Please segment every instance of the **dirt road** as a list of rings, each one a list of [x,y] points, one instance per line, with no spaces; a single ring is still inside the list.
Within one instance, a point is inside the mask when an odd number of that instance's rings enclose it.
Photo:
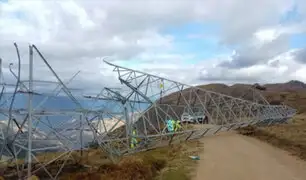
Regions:
[[[203,139],[204,145],[204,150],[200,157],[198,168],[194,180],[306,180],[306,162],[300,160],[295,157],[291,156],[286,152],[258,140],[233,133],[227,133],[216,136],[208,137]]]

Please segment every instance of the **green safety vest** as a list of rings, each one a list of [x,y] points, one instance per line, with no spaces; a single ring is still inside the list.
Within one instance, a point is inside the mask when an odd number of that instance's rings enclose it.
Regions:
[[[136,137],[132,137],[131,140],[131,148],[134,148],[136,146],[137,142],[137,141]],[[133,136],[136,136],[136,130],[133,130],[132,133]]]
[[[181,128],[180,121],[178,120],[176,122],[175,120],[175,125],[174,128],[175,126],[175,131],[179,130]]]

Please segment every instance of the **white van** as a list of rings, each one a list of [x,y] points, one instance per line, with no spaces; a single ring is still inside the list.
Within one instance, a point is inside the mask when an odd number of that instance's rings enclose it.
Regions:
[[[181,123],[195,123],[195,119],[189,114],[187,113],[183,113],[181,117]]]
[[[203,121],[204,121],[206,117],[205,114],[194,115],[194,116],[191,115],[187,113],[183,113],[181,117],[181,123],[203,123]]]

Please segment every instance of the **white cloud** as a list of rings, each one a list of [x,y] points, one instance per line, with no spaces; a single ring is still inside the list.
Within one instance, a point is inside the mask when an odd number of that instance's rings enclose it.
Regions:
[[[261,30],[256,32],[255,35],[255,36],[260,43],[262,44],[273,41],[274,40],[281,34],[274,29],[263,29]]]
[[[288,76],[288,72],[292,73],[292,69],[303,68],[300,64],[296,63],[292,57],[288,58],[291,51],[288,42],[289,35],[304,32],[302,23],[285,26],[279,25],[279,19],[282,14],[292,8],[293,0],[261,0],[257,1],[233,0],[229,1],[217,0],[188,0],[176,1],[172,0],[160,1],[153,0],[113,1],[83,1],[79,0],[53,1],[42,1],[38,0],[26,1],[15,0],[0,4],[0,55],[4,60],[4,68],[11,62],[16,63],[16,57],[12,42],[17,41],[20,47],[24,66],[28,63],[27,47],[28,43],[35,43],[51,64],[63,79],[69,79],[76,71],[81,70],[80,76],[75,79],[71,86],[81,86],[87,90],[99,91],[102,86],[115,86],[114,82],[117,82],[116,73],[112,73],[110,67],[102,63],[102,57],[111,56],[114,61],[133,68],[161,75],[191,84],[206,82],[213,80],[222,82],[237,81],[267,81],[263,76],[272,74],[274,79],[279,81],[291,78],[304,78],[303,74]],[[197,22],[213,21],[220,26],[221,33],[217,39],[229,48],[237,49],[236,54],[245,59],[248,58],[253,61],[260,59],[259,64],[245,62],[244,68],[238,69],[232,69],[217,66],[225,59],[213,58],[197,63],[189,63],[196,58],[197,54],[185,54],[175,51],[175,34],[162,34],[161,30],[176,25]],[[35,60],[36,71],[35,76],[44,79],[49,79],[53,76],[48,73],[39,60]],[[228,55],[227,59],[236,59]]]
[[[263,83],[281,82],[288,81],[293,79],[297,79],[305,82],[306,74],[302,73],[305,69],[305,64],[296,61],[294,55],[297,50],[290,50],[264,62],[264,63],[237,69],[227,69],[226,67],[222,67],[218,66],[212,69],[206,68],[204,74],[201,74],[200,79],[208,81],[216,81],[220,82],[224,81],[230,84],[237,82],[252,83],[260,82]]]
[[[272,42],[272,41],[277,39],[278,38],[282,35],[292,35],[298,33],[302,33],[306,30],[304,26],[303,28],[303,23],[296,23],[298,24],[284,25],[278,25],[273,27],[263,28],[258,30],[253,34],[255,38],[253,41],[256,41],[253,43],[260,43],[257,45],[261,45]]]
[[[306,65],[302,65],[293,75],[294,78],[295,76],[295,79],[299,79],[305,82],[306,80],[306,74],[305,76],[306,69]]]

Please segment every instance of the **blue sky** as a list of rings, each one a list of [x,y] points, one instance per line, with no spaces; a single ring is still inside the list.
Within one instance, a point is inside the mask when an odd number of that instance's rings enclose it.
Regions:
[[[300,33],[301,34],[292,35],[290,39],[290,46],[293,48],[301,48],[306,47],[306,34]]]
[[[303,17],[301,15],[298,11],[298,8],[296,4],[294,5],[293,5],[291,9],[286,12],[280,19],[280,23],[291,23],[296,22],[303,21]]]
[[[226,47],[222,47],[219,42],[219,31],[220,27],[215,23],[211,22],[206,23],[190,22],[192,23],[182,24],[183,25],[169,27],[162,30],[161,33],[168,34],[174,37],[173,48],[172,53],[195,54],[195,58],[192,59],[187,62],[193,64],[203,60],[212,58],[216,56],[221,53],[222,54],[230,52]]]
[[[173,38],[172,45],[172,49],[165,49],[165,52],[175,54],[179,54],[190,55],[185,61],[184,63],[189,64],[196,64],[203,61],[208,60],[222,58],[226,55],[230,56],[235,49],[235,47],[239,47],[239,45],[225,46],[220,43],[222,36],[220,30],[222,27],[219,22],[211,21],[202,22],[196,21],[192,21],[187,23],[182,23],[175,25],[166,26],[160,29],[159,33],[163,35],[169,35]],[[271,26],[273,28],[277,26],[287,27],[294,26],[297,24],[305,22],[305,18],[297,11],[297,5],[294,5],[287,11],[280,16],[279,17],[279,23]],[[301,32],[299,33],[291,33],[287,42],[290,48],[294,49],[297,48],[302,48],[306,47],[306,32]],[[138,57],[133,59],[126,62],[121,62],[125,65],[132,67],[138,64],[139,60]],[[164,52],[162,49],[161,52]]]
[[[231,54],[232,50],[224,46],[219,43],[220,37],[219,31],[220,27],[216,23],[210,22],[205,23],[193,22],[189,23],[185,23],[174,26],[169,26],[161,29],[160,32],[162,35],[169,36],[173,37],[172,46],[170,49],[160,50],[159,48],[159,52],[170,54],[177,54],[186,55],[187,58],[184,63],[189,64],[195,64],[207,59],[218,58],[220,54]],[[127,62],[120,62],[124,65],[131,67],[135,66],[139,61],[138,57],[130,60]]]
[[[290,10],[286,13],[280,18],[280,22],[281,24],[288,25],[305,21],[305,18],[296,10],[298,9],[297,5],[294,5],[291,10]],[[296,33],[298,34],[293,34],[290,38],[289,45],[290,43],[290,47],[295,48],[302,48],[306,46],[306,34],[304,33]]]

